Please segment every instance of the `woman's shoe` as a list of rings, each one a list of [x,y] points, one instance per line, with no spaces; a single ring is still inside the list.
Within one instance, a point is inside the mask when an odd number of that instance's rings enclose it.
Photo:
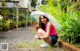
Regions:
[[[46,43],[44,44],[42,44],[39,46],[43,48],[50,47],[50,45]]]

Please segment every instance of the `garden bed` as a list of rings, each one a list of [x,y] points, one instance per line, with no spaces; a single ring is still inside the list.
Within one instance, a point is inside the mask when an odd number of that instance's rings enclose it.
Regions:
[[[59,47],[65,48],[63,49],[66,51],[80,51],[80,48],[78,48],[66,42],[61,41],[63,40],[58,40]]]
[[[72,43],[74,44],[70,44],[76,46],[78,48],[80,48],[80,43]]]

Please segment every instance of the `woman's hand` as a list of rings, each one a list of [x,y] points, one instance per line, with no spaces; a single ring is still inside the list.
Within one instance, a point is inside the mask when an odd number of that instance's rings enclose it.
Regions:
[[[35,38],[41,40],[41,38],[37,35],[36,34]]]
[[[35,35],[35,38],[38,39],[38,35]]]

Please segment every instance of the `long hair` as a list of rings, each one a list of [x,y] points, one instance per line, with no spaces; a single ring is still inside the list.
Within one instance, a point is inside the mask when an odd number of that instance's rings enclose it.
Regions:
[[[44,31],[46,27],[44,23],[41,22],[41,16],[42,16],[47,19],[47,22],[49,22],[49,20],[46,16],[42,15],[39,17],[39,28],[42,28]]]

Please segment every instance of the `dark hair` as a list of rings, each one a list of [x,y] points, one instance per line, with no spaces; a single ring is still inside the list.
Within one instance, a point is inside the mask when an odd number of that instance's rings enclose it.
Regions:
[[[45,24],[41,22],[41,16],[42,16],[47,19],[47,22],[49,22],[49,20],[46,16],[42,15],[39,17],[39,28],[42,28],[44,31],[46,27],[45,28]]]

